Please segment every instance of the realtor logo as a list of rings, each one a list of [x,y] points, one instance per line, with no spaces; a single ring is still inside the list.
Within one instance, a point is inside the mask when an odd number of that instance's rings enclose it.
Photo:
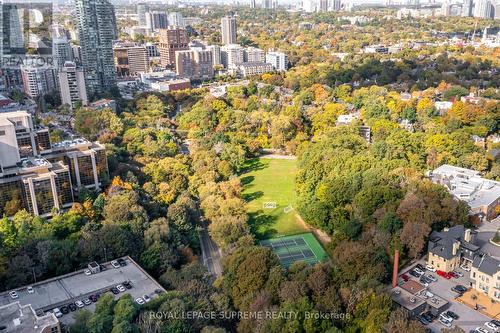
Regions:
[[[39,66],[46,66],[52,64],[52,40],[51,33],[53,12],[52,3],[46,2],[24,1],[17,2],[3,1],[0,6],[0,18],[1,16],[0,32],[2,36],[0,46],[1,68],[18,68],[22,65]]]

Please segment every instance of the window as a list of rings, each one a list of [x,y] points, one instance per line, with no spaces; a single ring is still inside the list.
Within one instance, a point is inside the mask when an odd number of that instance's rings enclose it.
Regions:
[[[5,130],[0,130],[0,136],[5,136]]]

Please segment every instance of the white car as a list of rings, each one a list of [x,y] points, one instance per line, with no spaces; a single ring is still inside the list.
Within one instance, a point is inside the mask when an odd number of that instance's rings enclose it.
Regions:
[[[490,328],[493,332],[497,332],[498,328],[497,326],[490,322],[487,322],[483,325],[486,326],[489,330]]]
[[[83,308],[85,306],[83,302],[81,301],[76,301],[75,304],[78,308]]]
[[[145,303],[145,301],[141,298],[140,297],[136,299],[135,302],[140,305],[146,304]]]
[[[412,269],[414,270],[413,271],[419,275],[420,276],[424,274],[424,272],[418,268],[416,267]]]
[[[33,294],[34,292],[34,290],[32,286],[28,286],[27,288],[27,292],[30,294]]]
[[[445,318],[440,317],[438,321],[443,325],[447,327],[451,327],[451,322],[444,319]]]
[[[144,294],[142,298],[143,298],[145,302],[149,302],[151,299],[148,295]]]
[[[441,318],[445,321],[447,321],[451,323],[453,320],[453,318],[448,316],[447,314],[443,313],[440,315],[440,319]]]
[[[485,329],[481,327],[477,327],[476,329],[475,327],[475,331],[481,333],[489,333],[488,330]]]
[[[426,265],[425,269],[432,272],[436,272],[436,270],[433,266],[429,265]]]
[[[10,292],[9,293],[10,297],[13,299],[17,299],[19,297],[16,291],[12,291]]]
[[[119,263],[115,260],[113,260],[112,262],[111,260],[111,265],[115,268],[119,268],[121,267]]]
[[[430,298],[433,298],[434,296],[435,295],[431,292],[427,290],[426,290],[424,294],[426,296]]]
[[[460,277],[463,277],[465,275],[463,273],[458,271],[454,271],[455,274]]]
[[[84,272],[85,275],[88,276],[92,274],[90,270],[89,269],[85,269]]]
[[[53,309],[53,311],[54,315],[58,318],[62,317],[63,315],[59,308],[57,308]]]
[[[122,285],[120,284],[115,287],[121,292],[125,292],[126,290],[126,288]]]

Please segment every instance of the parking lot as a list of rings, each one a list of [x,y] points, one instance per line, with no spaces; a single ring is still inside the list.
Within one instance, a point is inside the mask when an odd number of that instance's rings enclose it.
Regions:
[[[450,310],[456,313],[460,317],[452,322],[452,326],[456,325],[468,332],[478,327],[482,327],[487,329],[490,332],[494,332],[490,329],[484,327],[484,323],[489,321],[492,319],[473,309],[456,301],[457,293],[451,290],[455,286],[459,284],[469,288],[470,284],[470,280],[467,277],[469,274],[461,269],[458,269],[465,277],[447,279],[435,273],[429,271],[425,271],[425,274],[434,276],[438,280],[435,282],[431,282],[427,288],[427,290],[449,302],[449,304],[444,311]],[[434,332],[439,332],[446,327],[437,320],[435,320],[426,326]],[[405,274],[409,276],[413,280],[418,281],[419,279],[408,274],[409,270],[417,264],[416,262],[402,271],[400,275]],[[426,264],[424,260],[418,261],[424,268]]]
[[[19,297],[16,300],[9,296],[9,291],[4,293],[0,294],[0,305],[4,305],[12,302],[18,301],[23,305],[31,304],[34,310],[46,312],[78,301],[82,301],[92,295],[99,294],[107,292],[113,295],[109,290],[125,281],[129,281],[132,287],[113,296],[116,300],[125,294],[130,294],[134,300],[145,295],[152,297],[156,296],[158,290],[164,291],[165,290],[129,257],[124,257],[125,265],[116,269],[109,263],[104,263],[100,265],[105,269],[98,273],[87,275],[82,270],[37,283],[32,285],[33,291],[28,293],[27,286],[14,289]],[[73,314],[76,312],[70,312],[58,319],[65,324],[69,324],[73,322]],[[93,311],[96,305],[93,303],[83,308]]]

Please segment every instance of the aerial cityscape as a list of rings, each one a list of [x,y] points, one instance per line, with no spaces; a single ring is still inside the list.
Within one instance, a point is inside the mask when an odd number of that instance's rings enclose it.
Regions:
[[[0,293],[0,332],[11,333],[379,333],[500,333],[500,0],[285,0],[197,1],[73,0],[41,1],[4,0],[0,4]]]

